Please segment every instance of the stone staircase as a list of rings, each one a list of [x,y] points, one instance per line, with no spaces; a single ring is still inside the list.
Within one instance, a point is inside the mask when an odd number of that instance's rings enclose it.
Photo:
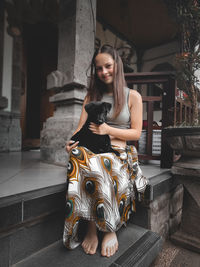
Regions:
[[[162,246],[162,238],[157,234],[140,226],[138,226],[130,222],[126,227],[121,228],[118,233],[119,245],[119,250],[112,258],[105,258],[100,255],[99,247],[96,255],[92,256],[85,254],[80,247],[70,251],[65,248],[62,243],[62,238],[64,219],[65,197],[65,184],[61,184],[49,187],[15,195],[1,198],[0,205],[0,267],[35,267],[61,267],[68,266],[72,267],[108,266],[116,267],[123,266],[135,266],[148,267],[156,257],[160,251]]]

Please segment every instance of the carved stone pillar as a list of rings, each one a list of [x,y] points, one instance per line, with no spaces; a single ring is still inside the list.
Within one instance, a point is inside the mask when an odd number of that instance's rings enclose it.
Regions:
[[[20,36],[16,37],[14,33],[13,35],[12,46],[8,46],[6,36],[7,33],[12,34],[8,31],[9,23],[6,27],[5,23],[7,23],[5,15],[6,10],[4,5],[2,5],[6,3],[1,1],[0,6],[0,69],[0,126],[1,124],[0,133],[0,151],[21,151],[21,138],[20,115],[20,101],[21,79],[21,42],[22,40]],[[10,104],[7,110],[3,110],[8,107],[8,99],[2,95],[3,82],[6,74],[11,80],[11,87]],[[10,63],[11,65],[12,71],[9,72],[5,66],[4,62],[5,63],[7,59],[5,55],[9,54],[12,55]],[[8,88],[4,85],[4,94]],[[9,49],[6,49],[7,44]]]
[[[20,151],[22,146],[22,133],[20,123],[20,119],[21,115],[20,108],[22,81],[22,39],[21,35],[19,36],[14,36],[13,39],[13,48],[12,69],[12,89],[11,108],[12,120],[12,124],[10,128],[10,146],[9,150],[12,151]]]
[[[3,67],[3,54],[4,48],[3,50],[4,44],[4,22],[5,24],[4,17],[4,2],[2,1],[0,1],[0,110],[1,110],[7,107],[8,103],[8,102],[7,98],[2,96],[2,85]]]
[[[96,22],[96,0],[89,1],[75,0],[61,0],[59,9],[59,36],[58,69],[50,74],[47,78],[47,89],[56,89],[56,94],[50,98],[50,101],[54,103],[56,108],[53,117],[50,117],[44,124],[41,134],[41,159],[56,164],[66,164],[68,159],[65,149],[65,142],[70,139],[73,132],[76,128],[79,120],[83,100],[86,93],[85,88],[87,85],[87,77],[86,73],[91,61],[94,50],[94,46]]]

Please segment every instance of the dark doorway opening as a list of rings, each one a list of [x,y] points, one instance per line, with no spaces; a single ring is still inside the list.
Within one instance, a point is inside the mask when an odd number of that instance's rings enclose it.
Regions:
[[[47,89],[47,75],[57,69],[58,38],[58,30],[56,26],[51,24],[42,22],[43,23],[31,24],[25,24],[23,33],[24,41],[24,49],[23,53],[24,57],[23,72],[25,79],[24,101],[22,101],[22,119],[21,123],[22,127],[22,145],[23,149],[38,147],[40,146],[40,131],[42,130],[43,124],[47,118],[53,115],[54,105],[48,101],[53,92]]]

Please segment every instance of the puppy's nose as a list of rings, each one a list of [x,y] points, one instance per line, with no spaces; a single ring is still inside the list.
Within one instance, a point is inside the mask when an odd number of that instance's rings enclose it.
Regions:
[[[103,120],[101,119],[99,119],[99,123],[102,124],[103,122]]]

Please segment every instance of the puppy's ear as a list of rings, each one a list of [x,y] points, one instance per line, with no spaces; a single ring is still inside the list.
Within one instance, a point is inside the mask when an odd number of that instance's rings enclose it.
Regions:
[[[112,105],[109,103],[105,102],[104,104],[106,108],[106,110],[108,113],[111,109]]]
[[[86,112],[88,113],[94,108],[95,104],[92,102],[91,102],[87,104],[86,103],[85,108]]]

